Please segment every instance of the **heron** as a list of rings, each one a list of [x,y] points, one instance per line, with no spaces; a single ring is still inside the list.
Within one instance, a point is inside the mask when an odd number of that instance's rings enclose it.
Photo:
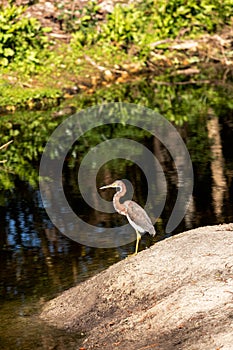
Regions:
[[[113,205],[115,210],[120,214],[126,216],[131,226],[135,229],[136,233],[136,242],[135,253],[132,255],[137,255],[138,251],[139,242],[141,238],[141,233],[148,232],[151,236],[155,236],[156,232],[150,218],[146,212],[142,207],[132,200],[128,200],[123,203],[120,202],[120,198],[124,196],[127,193],[126,186],[122,180],[116,180],[111,184],[100,187],[100,190],[110,188],[116,188],[117,192],[113,195]]]

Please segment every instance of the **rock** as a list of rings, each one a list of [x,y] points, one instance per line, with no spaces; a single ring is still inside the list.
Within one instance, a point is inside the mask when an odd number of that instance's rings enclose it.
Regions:
[[[147,349],[172,350],[176,349],[205,350],[232,350],[233,337],[233,223],[224,225],[204,227],[182,233],[157,243],[151,248],[112,266],[105,271],[69,290],[47,303],[39,317],[53,326],[71,331],[84,332],[86,337],[82,345],[85,349],[103,349],[107,350],[118,349],[138,350]]]

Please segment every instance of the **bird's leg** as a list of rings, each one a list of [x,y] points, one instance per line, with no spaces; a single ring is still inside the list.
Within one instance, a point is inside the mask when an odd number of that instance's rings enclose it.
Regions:
[[[129,254],[128,257],[131,257],[137,255],[138,251],[139,242],[141,238],[141,237],[140,233],[136,230],[135,229],[137,237],[136,244],[135,252],[133,254]]]
[[[135,254],[134,252],[135,256],[138,252],[139,241],[141,240],[141,236],[139,232],[136,230],[137,239],[136,243]]]

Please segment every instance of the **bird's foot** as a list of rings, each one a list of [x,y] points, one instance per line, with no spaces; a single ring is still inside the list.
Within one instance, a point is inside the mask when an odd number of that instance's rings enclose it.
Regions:
[[[127,258],[129,258],[137,255],[137,252],[135,252],[133,253],[128,255]]]

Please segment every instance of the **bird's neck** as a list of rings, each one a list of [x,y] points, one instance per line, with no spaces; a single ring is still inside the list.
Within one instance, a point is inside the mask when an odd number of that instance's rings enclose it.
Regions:
[[[120,203],[120,198],[124,196],[126,192],[126,187],[123,183],[120,187],[120,188],[115,194],[113,198],[113,205],[116,211],[122,215],[127,215],[127,209],[124,204]]]

